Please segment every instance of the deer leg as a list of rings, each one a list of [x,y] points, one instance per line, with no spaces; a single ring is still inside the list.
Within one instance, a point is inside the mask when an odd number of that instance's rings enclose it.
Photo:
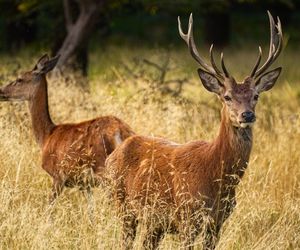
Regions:
[[[64,182],[62,180],[58,179],[54,179],[53,182],[52,188],[52,192],[49,198],[49,204],[52,205],[53,205],[57,197],[62,193],[64,186]]]
[[[164,232],[163,228],[159,227],[158,227],[151,230],[147,230],[146,238],[145,239],[143,243],[143,245],[145,249],[149,249],[153,250],[158,248],[159,244],[159,243],[163,237],[164,236]]]
[[[208,250],[215,249],[217,243],[219,238],[219,235],[220,227],[216,226],[216,224],[214,223],[210,223],[210,225],[208,225],[205,231],[205,237],[203,243],[203,248],[204,250]]]
[[[138,223],[135,215],[131,213],[127,213],[129,214],[125,214],[123,218],[122,233],[122,237],[123,245],[124,249],[128,250],[133,248],[133,243],[136,235],[136,231]]]
[[[83,193],[87,201],[88,205],[88,214],[89,220],[91,224],[94,224],[95,218],[94,219],[95,209],[95,203],[94,198],[91,187],[89,185],[84,191],[83,189]]]
[[[49,197],[49,206],[44,213],[49,215],[48,220],[52,223],[53,220],[52,215],[53,206],[58,196],[60,195],[63,190],[64,186],[64,182],[60,180],[56,179],[53,179],[52,190],[52,191]]]
[[[191,230],[191,227],[187,227],[181,232],[180,233],[179,238],[180,236],[180,240],[182,243],[183,249],[187,249],[190,250],[194,249],[194,248],[193,244],[196,238],[199,233],[195,229]]]
[[[189,216],[184,215],[182,220],[181,221],[179,229],[179,237],[182,244],[183,249],[188,249],[190,250],[194,249],[194,248],[193,244],[195,240],[199,233],[199,222],[196,221],[198,220],[194,220]]]

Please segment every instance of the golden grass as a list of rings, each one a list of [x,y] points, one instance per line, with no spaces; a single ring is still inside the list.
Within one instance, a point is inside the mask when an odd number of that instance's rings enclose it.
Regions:
[[[237,192],[238,205],[224,226],[217,249],[300,249],[300,127],[300,72],[295,62],[297,52],[287,51],[279,61],[286,69],[275,88],[261,96],[257,109],[258,120],[254,130],[254,146],[249,166]],[[89,223],[86,201],[78,189],[68,189],[61,195],[53,208],[48,208],[48,197],[52,181],[41,168],[40,151],[33,138],[26,103],[0,103],[0,127],[1,131],[0,152],[0,249],[120,249],[120,222],[110,201],[102,189],[94,189],[96,206],[95,223],[92,227]],[[160,135],[179,142],[200,139],[210,140],[216,135],[219,123],[218,102],[216,98],[201,87],[195,69],[184,49],[170,54],[173,61],[179,68],[174,74],[178,76],[190,76],[190,83],[184,87],[183,95],[192,102],[180,102],[176,99],[156,95],[146,90],[136,94],[136,89],[146,83],[140,82],[138,87],[133,86],[130,79],[121,79],[116,76],[112,66],[119,72],[119,66],[114,58],[117,54],[126,59],[131,55],[149,56],[158,52],[151,51],[109,48],[104,55],[99,51],[94,53],[92,57],[91,79],[92,93],[85,93],[79,88],[74,86],[75,78],[70,80],[68,84],[53,80],[49,81],[50,111],[55,122],[74,122],[102,115],[113,114],[126,121],[138,133],[146,135]],[[249,71],[256,54],[243,50],[228,52],[230,69],[240,78]],[[6,56],[0,60],[2,81],[12,78],[13,60]],[[168,235],[162,242],[161,249],[170,249],[179,248],[176,236]],[[23,55],[16,59],[23,64],[23,69],[30,67],[38,56],[31,57]],[[141,249],[141,236],[137,235],[135,249]],[[105,73],[97,71],[106,60]],[[200,249],[201,238],[196,240],[196,246]]]

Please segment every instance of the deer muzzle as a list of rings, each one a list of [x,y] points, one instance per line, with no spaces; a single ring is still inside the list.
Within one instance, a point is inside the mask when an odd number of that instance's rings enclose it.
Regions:
[[[251,111],[246,111],[242,113],[241,113],[239,121],[240,127],[244,128],[251,127],[254,123],[256,120],[255,113]]]

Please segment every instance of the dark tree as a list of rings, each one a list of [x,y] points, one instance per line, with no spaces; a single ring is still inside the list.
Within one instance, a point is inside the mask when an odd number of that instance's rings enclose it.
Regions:
[[[60,54],[60,58],[57,64],[57,68],[61,69],[67,65],[69,60],[77,56],[77,61],[81,63],[81,67],[84,74],[86,74],[87,66],[87,49],[89,37],[92,32],[96,22],[97,16],[105,4],[106,0],[63,0],[64,6],[65,18],[65,22],[67,34],[60,48],[56,54]],[[74,17],[74,4],[76,4],[78,9],[78,14]]]

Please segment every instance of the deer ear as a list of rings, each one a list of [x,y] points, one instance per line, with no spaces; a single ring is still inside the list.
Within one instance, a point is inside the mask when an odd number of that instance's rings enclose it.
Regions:
[[[35,72],[39,74],[45,74],[52,70],[56,65],[60,56],[58,55],[53,58],[49,59],[49,57],[46,53],[46,55],[42,56],[39,60],[34,69]]]
[[[221,93],[222,85],[220,81],[212,74],[201,69],[198,69],[198,73],[200,78],[203,85],[208,91],[213,92],[219,95]]]
[[[261,92],[270,90],[275,84],[281,72],[282,68],[280,67],[263,74],[256,82],[255,85],[256,85],[256,89],[259,93]]]
[[[48,61],[49,61],[49,56],[46,54],[45,54],[40,58],[39,59],[34,68],[36,70],[42,68],[44,64]]]

